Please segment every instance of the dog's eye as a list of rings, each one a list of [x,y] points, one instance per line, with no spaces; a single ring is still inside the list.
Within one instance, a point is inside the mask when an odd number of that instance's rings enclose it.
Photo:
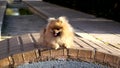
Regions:
[[[56,30],[60,30],[58,27]]]

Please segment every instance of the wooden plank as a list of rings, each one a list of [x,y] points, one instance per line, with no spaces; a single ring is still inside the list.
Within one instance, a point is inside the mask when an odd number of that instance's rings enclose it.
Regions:
[[[81,40],[92,47],[97,51],[106,53],[111,54],[111,51],[108,50],[99,46],[92,42],[86,39],[82,38]]]
[[[113,34],[108,33],[106,34],[90,34],[92,35],[102,42],[107,44],[111,44],[111,46],[115,47],[119,49],[120,49],[120,45],[117,44],[120,44],[120,37]],[[114,38],[114,42],[113,40]],[[111,26],[111,28],[112,28],[112,27]]]
[[[32,33],[31,36],[35,42],[35,47],[40,49],[44,49],[48,48],[48,47],[40,45],[39,43],[40,33]]]
[[[40,38],[40,33],[32,33],[32,37],[33,36],[35,41],[38,42],[39,36]]]
[[[119,56],[120,50],[120,49],[118,49],[108,44],[106,44],[103,42],[94,37],[95,36],[90,35],[87,33],[82,32],[83,34],[76,33],[81,36],[81,34],[83,38],[84,37],[88,39],[87,41],[91,43],[95,43],[93,44],[97,45],[98,49],[102,49],[101,48],[104,50],[105,50],[105,52],[106,54],[106,49],[110,54],[112,54],[118,56]],[[102,50],[98,50],[100,51]],[[104,51],[102,51],[103,53]]]
[[[85,49],[94,50],[96,49],[92,47],[85,43],[86,42],[81,41],[82,38],[76,37],[74,39],[77,44],[81,47]]]
[[[94,40],[94,42],[91,42],[93,41],[83,38],[77,37],[77,38],[88,45],[88,46],[93,48],[97,51],[104,52],[110,54],[112,52],[110,51],[106,48],[103,48],[101,44],[100,46],[98,45],[99,44],[93,43],[98,40]],[[84,45],[83,44],[83,46],[84,46]],[[86,47],[87,47],[87,46],[86,45]]]
[[[34,44],[34,42],[31,37],[30,34],[27,34],[20,36],[22,47],[23,45],[23,50],[26,51],[32,50],[35,49]]]
[[[20,53],[22,50],[21,51],[21,46],[20,41],[18,37],[14,37],[12,39],[11,37],[8,41],[10,42],[8,42],[9,44],[9,52],[12,56],[12,54]]]
[[[114,47],[103,43],[97,40],[98,41],[92,41],[90,42],[94,43],[101,48],[106,50],[112,55],[120,56],[120,50]]]
[[[8,45],[8,40],[3,40],[5,41],[1,41],[0,44],[0,59],[4,58],[8,56],[9,56],[9,52],[8,48],[9,50]]]
[[[101,41],[101,40],[93,36],[90,34],[83,32],[83,31],[79,30],[80,33],[77,33],[79,35],[89,40],[88,42],[91,42],[97,45],[97,46],[99,46],[99,49],[101,49],[102,48],[103,51],[102,52],[105,52],[106,53],[106,49],[109,53],[117,56],[119,56],[120,51],[119,53],[120,49],[114,47]],[[101,52],[101,50],[99,50]],[[105,50],[105,51],[104,51]]]
[[[36,46],[34,47],[38,47],[37,44],[38,46],[38,41],[40,37],[40,33],[32,33],[31,36],[36,45]]]

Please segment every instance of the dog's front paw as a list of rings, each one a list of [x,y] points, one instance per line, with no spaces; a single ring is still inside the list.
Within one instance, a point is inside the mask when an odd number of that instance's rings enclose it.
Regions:
[[[71,48],[71,46],[69,45],[64,46],[68,49],[69,48]]]
[[[56,46],[55,48],[56,50],[59,49],[59,46]]]
[[[57,50],[58,49],[61,47],[57,44],[55,44],[54,43],[53,48]]]
[[[70,49],[68,48],[72,48],[73,44],[74,43],[67,43],[63,46],[65,46],[65,48]]]

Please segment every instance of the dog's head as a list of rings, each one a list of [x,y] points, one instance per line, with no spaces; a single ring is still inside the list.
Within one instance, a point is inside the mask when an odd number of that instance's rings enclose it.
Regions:
[[[54,37],[62,36],[61,35],[63,30],[63,26],[61,21],[57,20],[52,21],[49,25],[50,32],[51,32]]]
[[[55,38],[56,37],[61,36],[63,30],[62,27],[53,27],[51,30],[51,32]]]
[[[56,37],[61,36],[65,26],[65,22],[67,22],[66,18],[64,17],[60,17],[57,19],[53,18],[49,18],[48,20],[48,24],[47,27],[50,31],[54,37]]]

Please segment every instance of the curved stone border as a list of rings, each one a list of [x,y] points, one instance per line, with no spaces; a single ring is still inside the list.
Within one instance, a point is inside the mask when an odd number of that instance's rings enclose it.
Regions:
[[[60,49],[56,50],[52,49],[47,49],[44,47],[36,45],[36,43],[39,37],[39,33],[35,34],[28,34],[15,37],[8,39],[5,40],[0,42],[0,68],[10,68],[15,67],[24,63],[31,63],[33,62],[44,61],[58,59],[67,59],[78,60],[78,61],[80,60],[90,62],[96,62],[102,64],[108,65],[112,68],[120,68],[120,57],[118,56],[113,55],[100,51],[84,48],[76,49]],[[79,41],[78,42],[79,44]]]
[[[0,60],[0,67],[2,68],[7,67],[11,67],[9,68],[14,67],[15,67],[24,63],[29,63],[41,61],[53,60],[56,59],[54,60],[59,59],[57,60],[66,59],[70,59],[74,60],[92,62],[96,62],[101,64],[110,65],[111,68],[119,68],[120,66],[120,58],[116,56],[111,55],[99,52],[96,52],[95,55],[92,51],[88,50],[84,50],[72,49],[67,49],[51,50],[40,50],[36,49],[34,50],[33,50],[21,53],[11,55],[11,56],[5,58]]]

